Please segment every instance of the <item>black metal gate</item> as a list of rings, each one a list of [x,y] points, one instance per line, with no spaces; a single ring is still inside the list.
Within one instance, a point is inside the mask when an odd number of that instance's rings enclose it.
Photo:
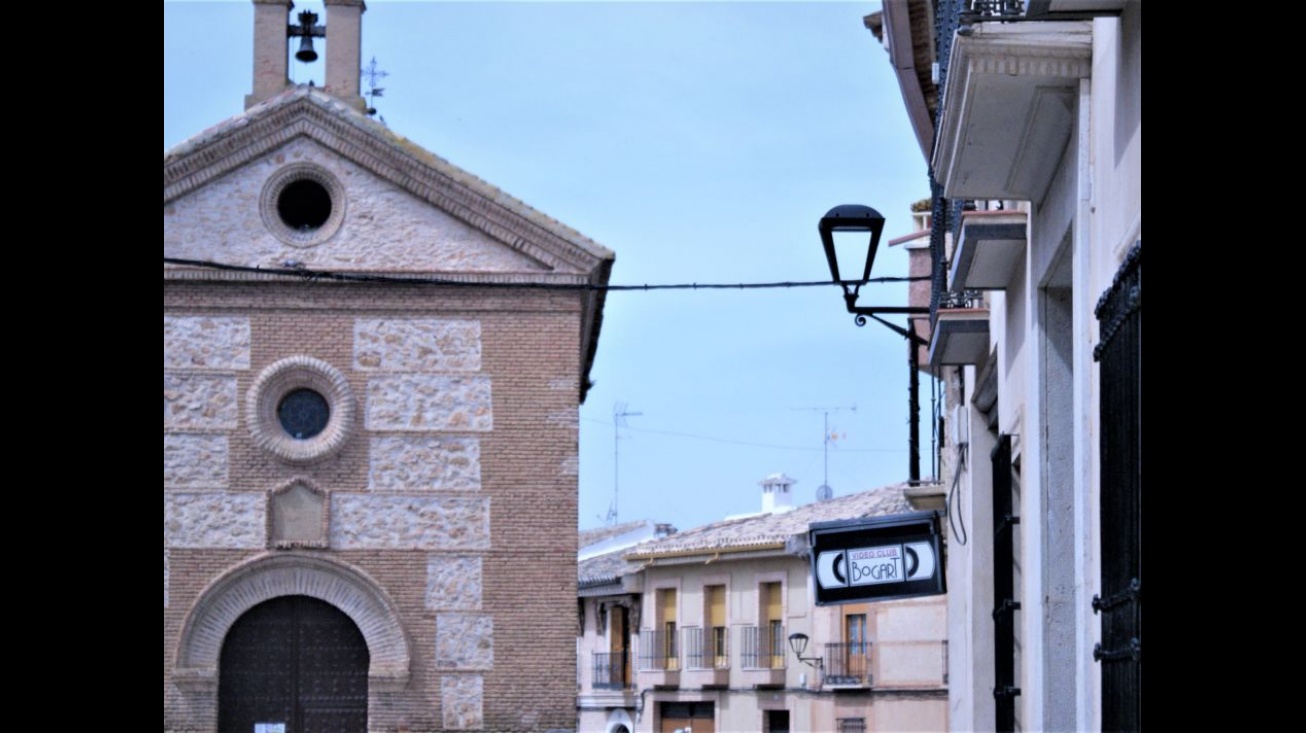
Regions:
[[[1125,259],[1111,286],[1101,298],[1095,312],[1100,324],[1100,342],[1093,355],[1100,364],[1101,476],[1101,595],[1093,598],[1093,610],[1101,615],[1101,641],[1094,650],[1094,659],[1102,663],[1102,724],[1105,731],[1141,730],[1141,592],[1142,373],[1141,240]]]
[[[997,731],[1015,731],[1015,698],[1021,692],[1015,683],[1015,613],[1022,607],[1015,597],[1014,572],[1014,533],[1020,519],[1014,512],[1013,491],[1012,440],[1010,434],[1001,434],[992,452],[992,493],[994,532],[993,569],[995,606],[992,613],[995,625],[995,686],[993,692],[995,700],[995,726]]]
[[[367,676],[370,658],[364,637],[350,618],[331,604],[306,596],[286,596],[267,601],[250,609],[233,624],[224,641],[220,659],[219,696],[219,730],[223,733],[252,733],[258,723],[284,723],[286,733],[365,733],[367,729]]]

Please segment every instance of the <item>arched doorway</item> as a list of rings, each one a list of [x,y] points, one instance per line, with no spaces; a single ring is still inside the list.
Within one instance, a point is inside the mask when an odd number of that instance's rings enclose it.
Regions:
[[[255,733],[257,724],[274,724],[263,730],[291,733],[366,733],[367,724],[368,675],[370,656],[365,639],[351,618],[328,602],[307,596],[295,595],[274,598],[250,608],[232,625],[223,642],[219,664],[219,730],[223,733]],[[284,730],[274,727],[284,722]]]

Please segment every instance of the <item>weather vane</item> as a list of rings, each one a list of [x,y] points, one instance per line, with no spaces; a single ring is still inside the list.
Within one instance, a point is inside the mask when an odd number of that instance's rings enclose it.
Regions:
[[[360,69],[362,76],[367,80],[368,90],[365,95],[368,99],[366,114],[371,115],[376,115],[377,111],[374,105],[374,99],[383,96],[384,88],[377,86],[378,82],[389,76],[388,72],[379,69],[374,55],[367,66]],[[378,119],[384,124],[384,117]]]

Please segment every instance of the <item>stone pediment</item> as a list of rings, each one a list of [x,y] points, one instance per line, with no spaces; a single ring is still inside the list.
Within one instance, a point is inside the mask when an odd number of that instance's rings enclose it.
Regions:
[[[325,271],[448,276],[466,280],[604,283],[614,255],[609,250],[422,148],[319,90],[299,86],[195,136],[165,153],[164,257],[264,269],[296,267]],[[284,214],[285,192],[297,184],[330,199],[323,220],[296,227]],[[165,264],[165,277],[206,277],[206,268]]]

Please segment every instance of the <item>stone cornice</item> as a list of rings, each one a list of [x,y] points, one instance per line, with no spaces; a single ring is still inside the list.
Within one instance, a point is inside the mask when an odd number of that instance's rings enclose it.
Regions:
[[[949,91],[966,83],[965,76],[969,74],[996,74],[1055,77],[1068,79],[1083,78],[1091,76],[1092,54],[1091,28],[1086,22],[1038,23],[1004,25],[993,23],[976,25],[973,35],[958,37],[953,47],[948,84]]]
[[[307,137],[517,251],[557,270],[591,273],[613,257],[612,252],[485,182],[426,151],[322,93],[306,88],[296,88],[221,124],[165,153],[164,205],[299,137]]]
[[[170,281],[284,282],[302,282],[310,280],[316,283],[335,285],[369,284],[368,278],[385,278],[391,283],[411,279],[415,285],[439,286],[443,284],[504,286],[511,285],[583,286],[594,284],[593,279],[583,274],[535,272],[509,272],[505,273],[487,272],[459,273],[379,272],[339,273],[358,275],[361,279],[357,281],[335,280],[269,272],[218,270],[195,267],[165,266],[163,270],[163,280]],[[438,278],[446,283],[427,282],[432,278]]]

